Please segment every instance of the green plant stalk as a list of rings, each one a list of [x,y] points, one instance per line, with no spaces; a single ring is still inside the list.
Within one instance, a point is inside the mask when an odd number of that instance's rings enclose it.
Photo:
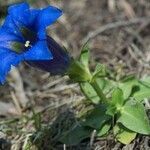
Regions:
[[[95,81],[95,77],[93,77],[88,67],[85,66],[81,63],[80,62],[73,59],[72,58],[71,64],[69,68],[67,73],[70,78],[71,79],[78,83],[80,85],[81,82],[88,82],[93,88],[96,92],[102,102],[106,104],[108,103],[107,99],[101,88],[99,86],[96,80]],[[82,91],[85,96],[86,96],[86,92],[85,94],[84,91]]]
[[[100,98],[103,103],[108,104],[108,100],[102,90],[99,86],[96,80],[94,78],[93,81],[92,79],[90,83],[92,87],[93,87],[97,94]]]

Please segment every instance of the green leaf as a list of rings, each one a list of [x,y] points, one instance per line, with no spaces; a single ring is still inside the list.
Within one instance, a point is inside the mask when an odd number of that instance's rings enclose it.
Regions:
[[[103,64],[97,63],[95,70],[93,74],[93,78],[95,78],[103,76],[103,78],[106,74],[106,68]]]
[[[150,98],[150,88],[149,88],[145,86],[143,86],[141,85],[139,89],[139,91],[135,92],[133,95],[134,98],[140,102],[146,98]]]
[[[105,124],[104,124],[101,129],[97,131],[97,136],[100,137],[105,135],[108,134],[109,131],[111,127],[111,123],[110,122]]]
[[[138,86],[139,85],[136,89],[136,91],[134,91],[134,93],[132,95],[134,98],[140,102],[146,98],[150,98],[150,84],[148,81],[147,83],[145,79],[145,81],[142,80],[138,82]]]
[[[107,108],[106,114],[111,116],[114,117],[114,116],[117,112],[117,108],[113,105],[109,105]]]
[[[96,129],[100,129],[104,123],[108,121],[110,118],[110,116],[106,115],[106,107],[105,105],[101,105],[99,106],[98,106],[88,113],[84,119],[83,123],[81,123],[85,126],[86,126]]]
[[[134,132],[126,128],[122,125],[120,124],[116,124],[118,125],[114,126],[113,130],[116,140],[124,144],[130,144],[135,138],[137,134],[137,133]]]
[[[123,93],[121,89],[117,88],[113,91],[112,95],[112,99],[111,103],[117,107],[118,105],[119,107],[123,105],[124,101]]]
[[[98,104],[100,100],[100,99],[95,91],[91,85],[87,82],[84,82],[80,84],[80,87],[82,91],[86,97],[88,99],[94,103],[94,104]]]
[[[73,129],[65,133],[59,140],[61,142],[68,145],[76,145],[78,144],[83,140],[89,137],[90,137],[91,134],[93,130],[94,129],[88,128],[81,126],[78,125],[78,126],[73,127]]]
[[[117,88],[113,91],[112,95],[112,99],[111,102],[110,102],[108,107],[107,108],[107,114],[112,115],[110,116],[114,116],[118,111],[119,113],[120,109],[122,109],[122,106],[124,102],[124,99],[122,90],[118,88]]]
[[[99,86],[103,91],[103,93],[107,95],[107,94],[112,93],[110,92],[114,89],[115,85],[115,82],[111,80],[107,79],[102,78],[104,79],[101,78],[97,78],[96,80]]]
[[[139,80],[133,77],[130,77],[128,78],[124,81],[119,83],[119,89],[120,87],[123,91],[125,100],[126,99],[130,97],[128,96],[133,97],[140,102],[146,98],[150,98],[150,77],[147,77],[143,79]]]
[[[145,134],[149,135],[150,133],[150,123],[148,118],[144,109],[144,106],[140,103],[139,102],[130,100],[130,101],[127,102],[122,109],[120,113],[120,118],[119,116],[118,122],[122,123],[125,127],[133,131],[138,133]]]
[[[124,99],[130,98],[128,97],[132,94],[132,90],[134,86],[138,86],[138,80],[137,79],[133,77],[130,77],[128,78],[122,82],[119,83],[119,88],[122,89],[124,97]]]
[[[88,113],[84,119],[83,123],[81,124],[88,127],[91,127],[95,129],[100,129],[104,123],[108,121],[110,118],[110,116],[106,115],[106,106],[102,105],[98,106]]]
[[[89,62],[89,54],[90,56],[89,52],[89,48],[86,44],[82,49],[80,56],[80,62],[87,68],[88,68]]]

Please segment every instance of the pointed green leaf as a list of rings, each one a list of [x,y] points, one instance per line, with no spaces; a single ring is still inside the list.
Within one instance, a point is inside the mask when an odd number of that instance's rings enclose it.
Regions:
[[[141,85],[139,89],[139,91],[135,92],[133,95],[134,98],[140,102],[144,100],[146,98],[150,98],[150,88],[149,88],[145,86],[143,86]]]
[[[121,106],[123,105],[124,101],[123,93],[121,89],[117,88],[113,91],[112,96],[112,101],[111,101],[114,106],[115,104],[116,108],[118,105]]]
[[[107,108],[106,114],[111,116],[114,117],[114,116],[117,112],[117,110],[116,106],[112,105],[109,105]]]
[[[94,104],[98,104],[100,100],[100,99],[97,95],[97,94],[91,85],[87,82],[84,82],[80,84],[81,89],[86,97],[88,99],[94,103]]]
[[[87,68],[88,68],[89,62],[89,54],[90,56],[89,52],[89,48],[86,44],[82,49],[81,51],[80,58],[80,62]]]
[[[119,88],[122,89],[124,97],[124,99],[130,98],[128,97],[132,94],[132,90],[134,86],[138,86],[138,80],[136,78],[132,77],[128,78],[124,81],[119,83]]]
[[[140,80],[138,83],[139,86],[138,86],[132,95],[134,98],[140,102],[144,100],[146,98],[150,98],[150,82],[147,81],[149,80]]]
[[[117,88],[113,91],[112,96],[111,104],[110,102],[109,105],[107,108],[107,114],[112,115],[110,116],[114,116],[117,112],[121,111],[119,110],[122,109],[123,106],[122,106],[124,102],[124,99],[122,90],[118,88]]]
[[[148,118],[144,109],[144,106],[140,103],[136,102],[138,101],[133,101],[131,100],[127,102],[122,109],[120,113],[120,118],[119,116],[118,122],[122,123],[125,127],[129,129],[138,133],[145,134],[149,135],[150,133],[150,123]]]
[[[95,78],[103,76],[103,78],[106,74],[106,68],[103,64],[97,63],[95,70],[93,74],[93,78]]]
[[[115,82],[111,80],[107,79],[102,78],[104,79],[101,78],[97,78],[96,81],[101,89],[102,89],[104,94],[107,94],[105,95],[112,93],[110,92],[114,89],[115,85]]]
[[[124,81],[119,83],[119,88],[121,88],[122,89],[124,94],[124,98],[126,99],[130,96],[131,97],[133,97],[140,102],[141,101],[145,99],[146,98],[150,98],[150,80],[149,82],[150,78],[149,80],[150,77],[149,77],[139,80],[133,77],[129,78]]]

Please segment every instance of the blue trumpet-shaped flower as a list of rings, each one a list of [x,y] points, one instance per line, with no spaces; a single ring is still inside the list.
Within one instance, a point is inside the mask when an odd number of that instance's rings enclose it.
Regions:
[[[3,24],[0,28],[0,83],[4,83],[6,76],[10,70],[12,65],[16,66],[22,61],[30,61],[49,60],[49,61],[53,59],[53,56],[50,47],[48,47],[47,42],[46,27],[53,23],[62,15],[62,11],[54,7],[50,6],[46,8],[40,9],[36,9],[30,8],[28,4],[26,3],[19,3],[21,4],[16,4],[9,7],[8,11],[8,15],[5,20]]]

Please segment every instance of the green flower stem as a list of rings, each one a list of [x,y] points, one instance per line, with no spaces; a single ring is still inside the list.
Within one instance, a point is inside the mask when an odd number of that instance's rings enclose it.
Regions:
[[[96,80],[95,79],[91,80],[90,84],[91,84],[92,88],[93,87],[97,94],[100,98],[103,103],[107,104],[108,102],[108,101],[105,95],[102,91],[102,90],[99,86]]]

